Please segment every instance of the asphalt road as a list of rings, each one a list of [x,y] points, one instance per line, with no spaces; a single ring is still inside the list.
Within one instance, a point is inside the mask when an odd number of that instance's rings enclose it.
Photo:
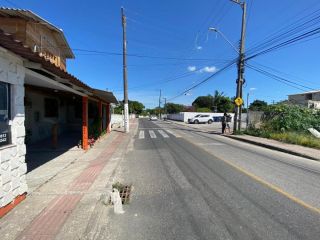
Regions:
[[[114,215],[111,208],[105,216],[107,223],[102,226],[95,226],[95,232],[94,239],[205,239],[273,239],[320,239],[320,163],[243,143],[214,134],[164,121],[152,122],[141,118],[138,129],[129,145],[128,154],[120,164],[113,180],[133,185],[132,196],[129,204],[124,206],[125,214],[121,215]]]

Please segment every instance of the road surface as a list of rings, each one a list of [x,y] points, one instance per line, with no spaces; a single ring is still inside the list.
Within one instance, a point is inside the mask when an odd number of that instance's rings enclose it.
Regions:
[[[207,133],[171,122],[157,121],[152,122],[145,119],[140,119],[138,128],[128,148],[128,153],[120,164],[114,180],[133,185],[132,196],[129,204],[124,206],[125,214],[116,216],[110,208],[97,207],[95,218],[100,219],[105,219],[106,224],[99,221],[94,221],[87,233],[88,238],[97,239],[160,239],[234,239],[238,240],[261,239],[320,239],[320,163],[244,143],[211,133]]]

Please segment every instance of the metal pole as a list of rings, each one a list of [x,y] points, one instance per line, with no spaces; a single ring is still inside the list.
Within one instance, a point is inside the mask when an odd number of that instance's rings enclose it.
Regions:
[[[127,50],[126,34],[126,17],[124,14],[124,9],[122,6],[121,11],[122,18],[123,38],[123,74],[124,94],[124,130],[127,134],[129,131],[129,121],[128,96],[128,92],[127,73],[127,67],[126,54]]]
[[[159,119],[161,119],[161,107],[160,109],[161,105],[161,90],[160,88],[159,102]]]
[[[244,80],[244,60],[245,42],[246,22],[246,2],[232,1],[240,5],[243,11],[242,18],[241,40],[240,51],[239,55],[238,68],[238,73],[237,86],[236,97],[242,99],[242,91]],[[241,121],[242,105],[238,106],[237,105],[235,111],[234,124],[234,134],[237,130],[240,131],[241,129]]]
[[[249,122],[249,91],[247,94],[247,116],[246,123],[246,127],[248,130]]]

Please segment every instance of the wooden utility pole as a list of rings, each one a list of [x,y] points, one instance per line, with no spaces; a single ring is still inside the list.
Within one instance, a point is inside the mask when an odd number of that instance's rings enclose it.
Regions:
[[[241,7],[243,11],[242,18],[242,22],[241,37],[240,48],[238,66],[238,76],[237,83],[236,98],[238,99],[242,99],[242,93],[244,81],[244,77],[245,57],[244,53],[245,51],[245,43],[246,23],[246,6],[247,8],[246,2],[240,2],[240,0],[231,0],[235,3],[239,4]],[[241,120],[242,108],[242,104],[238,104],[235,109],[234,124],[234,134],[237,130],[240,131],[241,129]]]
[[[126,32],[126,17],[124,13],[124,9],[122,6],[121,11],[122,18],[123,38],[123,74],[124,94],[124,130],[127,134],[129,131],[129,116],[128,97],[128,92],[127,73],[127,62],[126,57],[127,51]]]
[[[159,102],[159,119],[161,119],[161,90],[160,88]]]

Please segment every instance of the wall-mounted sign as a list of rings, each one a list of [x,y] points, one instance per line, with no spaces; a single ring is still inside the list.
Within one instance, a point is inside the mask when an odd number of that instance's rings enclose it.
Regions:
[[[9,144],[9,137],[8,133],[0,133],[0,146],[7,145]]]

